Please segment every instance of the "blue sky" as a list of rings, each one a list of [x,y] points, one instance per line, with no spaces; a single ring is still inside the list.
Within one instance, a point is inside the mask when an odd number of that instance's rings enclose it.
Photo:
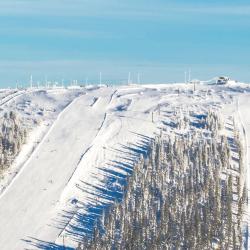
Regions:
[[[125,81],[129,71],[135,82],[138,71],[141,76],[141,82],[167,82],[184,81],[184,71],[191,68],[193,78],[208,79],[217,75],[227,75],[235,79],[250,82],[250,2],[242,0],[203,1],[199,0],[177,0],[173,1],[163,0],[22,0],[0,0],[0,7],[0,82],[0,86],[15,85],[16,81],[27,83],[32,73],[34,81],[42,81],[46,77],[50,80],[62,81],[60,79],[84,81],[87,76],[90,82],[97,80],[100,71],[102,71],[103,80]]]

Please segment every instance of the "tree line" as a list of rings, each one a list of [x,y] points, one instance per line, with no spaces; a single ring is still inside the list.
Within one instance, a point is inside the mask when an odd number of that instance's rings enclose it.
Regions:
[[[235,181],[235,177],[231,171],[231,155],[230,146],[227,138],[218,132],[222,126],[220,119],[216,113],[210,112],[201,121],[209,135],[205,137],[202,131],[198,129],[192,131],[188,134],[162,134],[156,137],[149,146],[148,153],[142,156],[135,166],[132,175],[128,177],[127,183],[124,189],[124,195],[121,202],[116,202],[107,209],[97,220],[91,235],[85,235],[77,249],[101,250],[106,249],[148,249],[152,250],[173,249],[242,249],[242,220],[243,208],[246,201],[246,195],[245,188],[240,187],[242,180]],[[236,144],[239,156],[242,155],[242,147],[238,136]],[[241,165],[239,171],[243,170]],[[242,174],[236,177],[241,178]],[[239,164],[243,164],[240,159]]]
[[[20,151],[22,145],[25,141],[26,140],[27,132],[22,123],[22,122],[13,111],[9,111],[11,112],[6,112],[3,116],[0,121],[0,173],[11,165],[15,157]]]

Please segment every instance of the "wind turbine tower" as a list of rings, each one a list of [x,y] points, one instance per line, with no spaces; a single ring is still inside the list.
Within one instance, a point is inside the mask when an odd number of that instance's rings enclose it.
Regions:
[[[131,72],[129,72],[128,77],[128,84],[132,83],[131,82]]]
[[[30,79],[30,88],[34,87],[33,86],[33,76],[31,74]]]
[[[45,75],[45,88],[49,87],[47,86],[48,84],[47,75]]]
[[[138,72],[137,77],[137,83],[140,84],[140,74]]]
[[[101,85],[102,83],[102,72],[100,72],[99,84]]]

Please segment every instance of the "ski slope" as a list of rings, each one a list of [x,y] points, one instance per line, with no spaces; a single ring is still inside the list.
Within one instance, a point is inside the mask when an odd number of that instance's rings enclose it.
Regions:
[[[244,161],[246,168],[246,176],[247,194],[247,198],[248,208],[245,215],[244,222],[245,222],[244,233],[246,237],[245,242],[245,248],[248,249],[250,248],[249,236],[250,228],[250,203],[249,205],[250,197],[250,114],[249,110],[250,104],[250,96],[248,95],[244,95],[239,97],[238,102],[238,106],[237,106],[240,118],[240,122],[242,125],[243,129],[243,133],[242,133],[245,139],[245,143],[244,147],[245,153]]]
[[[227,117],[235,113],[237,109],[234,99],[239,98],[239,107],[247,133],[248,142],[250,138],[250,115],[246,115],[248,111],[250,92],[248,86],[240,84],[228,86],[198,86],[193,94],[192,85],[182,84],[172,85],[137,85],[109,87],[88,88],[71,92],[73,90],[43,90],[27,92],[20,95],[14,93],[14,101],[9,100],[3,108],[11,110],[16,107],[21,107],[20,114],[31,124],[30,118],[43,106],[47,106],[41,119],[42,123],[49,121],[47,128],[40,136],[39,142],[31,152],[26,155],[27,159],[24,164],[19,164],[16,175],[11,175],[11,182],[5,182],[6,186],[0,197],[0,249],[6,250],[37,249],[63,249],[64,245],[70,249],[77,246],[77,242],[82,239],[82,234],[88,232],[93,225],[93,218],[100,214],[107,204],[115,201],[122,194],[122,184],[132,170],[134,162],[139,158],[152,138],[162,130],[171,133],[171,123],[175,121],[175,113],[178,109],[183,112],[190,111],[201,114],[212,109],[221,112]],[[181,134],[189,131],[180,131]],[[41,128],[38,126],[33,130]]]
[[[43,232],[50,232],[47,239],[53,241],[59,233],[59,229],[48,227],[51,222],[47,219],[53,214],[53,209],[58,201],[60,194],[72,175],[82,155],[88,148],[95,137],[103,121],[105,113],[104,107],[109,103],[112,94],[112,90],[108,90],[102,94],[96,108],[89,105],[93,99],[88,96],[81,96],[74,100],[58,117],[39,146],[8,188],[3,194],[0,199],[0,214],[1,218],[0,233],[0,243],[1,249],[24,249],[27,245],[25,240],[34,235],[39,238]],[[13,201],[12,197],[16,197]],[[94,112],[91,110],[95,108]]]

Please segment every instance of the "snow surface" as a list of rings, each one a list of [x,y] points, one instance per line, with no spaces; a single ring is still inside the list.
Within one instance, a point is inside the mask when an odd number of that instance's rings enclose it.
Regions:
[[[146,149],[150,141],[162,130],[171,133],[171,127],[175,120],[175,111],[180,110],[185,114],[191,112],[202,114],[210,110],[216,110],[220,112],[226,117],[235,116],[244,127],[247,145],[250,145],[250,89],[247,84],[235,83],[225,86],[217,86],[197,85],[194,93],[192,85],[185,84],[147,85],[137,85],[110,87],[103,86],[83,88],[59,89],[0,90],[0,104],[2,111],[15,109],[25,122],[30,131],[27,142],[11,167],[0,182],[1,191],[0,200],[0,249],[6,250],[35,249],[63,249],[63,245],[74,248],[82,238],[83,232],[88,232],[93,225],[93,219],[101,214],[106,205],[120,198],[126,177],[132,170],[134,163]],[[247,146],[246,163],[249,169],[250,160]],[[248,185],[250,180],[250,171],[247,171]],[[180,131],[180,133],[187,133],[190,131]],[[248,215],[245,222],[248,226]]]

